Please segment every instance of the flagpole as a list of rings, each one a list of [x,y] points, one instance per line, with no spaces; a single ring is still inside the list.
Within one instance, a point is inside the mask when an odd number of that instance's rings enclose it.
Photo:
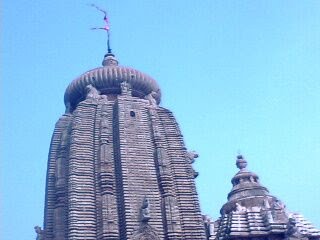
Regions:
[[[95,8],[99,11],[103,13],[104,14],[104,18],[103,19],[105,23],[105,26],[104,27],[96,28],[91,28],[94,30],[99,29],[107,31],[107,48],[108,54],[112,54],[112,50],[110,46],[110,29],[109,22],[107,14],[107,11],[104,10],[94,4],[91,4],[89,5]]]
[[[112,49],[110,47],[110,33],[108,29],[107,31],[107,47],[108,53],[112,53]]]

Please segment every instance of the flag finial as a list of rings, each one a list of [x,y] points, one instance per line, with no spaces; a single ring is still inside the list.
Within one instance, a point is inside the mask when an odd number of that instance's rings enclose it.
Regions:
[[[104,10],[94,4],[91,4],[89,5],[95,8],[99,11],[103,13],[104,15],[103,20],[105,23],[103,27],[96,27],[90,29],[92,30],[103,30],[107,32],[107,47],[108,53],[112,53],[112,51],[110,45],[110,25],[108,16],[107,11]]]

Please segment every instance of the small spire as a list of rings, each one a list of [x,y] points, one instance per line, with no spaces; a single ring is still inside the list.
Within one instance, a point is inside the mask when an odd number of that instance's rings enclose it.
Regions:
[[[239,154],[237,156],[236,165],[240,170],[245,169],[247,166],[247,162],[244,158],[243,155]]]

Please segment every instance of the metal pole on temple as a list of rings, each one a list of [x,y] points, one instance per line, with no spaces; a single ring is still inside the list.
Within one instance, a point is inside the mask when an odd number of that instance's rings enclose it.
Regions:
[[[107,31],[107,45],[108,53],[112,53],[112,50],[110,46],[110,33],[108,29]]]
[[[103,30],[107,32],[107,50],[110,55],[112,52],[112,50],[110,46],[110,27],[109,20],[107,14],[107,12],[94,4],[89,5],[95,8],[99,11],[103,13],[104,14],[104,18],[103,19],[105,23],[104,27],[96,27],[90,29],[92,30]]]

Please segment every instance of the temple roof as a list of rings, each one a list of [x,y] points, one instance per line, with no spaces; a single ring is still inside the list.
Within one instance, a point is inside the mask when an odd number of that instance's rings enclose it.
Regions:
[[[299,236],[308,239],[316,239],[320,238],[320,231],[317,229],[300,214],[289,212],[281,201],[269,193],[268,189],[260,184],[258,175],[246,169],[248,163],[240,154],[237,158],[236,165],[240,170],[231,180],[233,187],[228,196],[228,202],[223,205],[220,211],[221,217],[215,223],[213,239],[233,239],[259,237],[270,235],[279,235],[284,238],[295,236]]]
[[[135,69],[129,67],[119,66],[116,57],[111,53],[106,54],[102,63],[103,66],[101,67],[90,70],[81,75],[70,83],[65,92],[64,100],[66,106],[69,105],[73,108],[81,101],[85,99],[86,93],[86,86],[91,85],[97,89],[102,94],[117,94],[121,93],[120,83],[126,81],[131,85],[132,91],[132,95],[138,97],[143,98],[151,93],[159,105],[161,98],[161,92],[159,87],[156,81],[148,75],[141,72]]]
[[[263,204],[263,200],[267,197],[273,198],[269,194],[269,190],[260,184],[258,175],[248,170],[247,169],[247,162],[242,155],[238,155],[237,158],[236,164],[239,170],[236,174],[231,181],[233,187],[228,196],[228,201],[221,209],[221,214],[228,213],[233,210],[236,203],[240,203],[247,207],[253,207],[257,205]]]

